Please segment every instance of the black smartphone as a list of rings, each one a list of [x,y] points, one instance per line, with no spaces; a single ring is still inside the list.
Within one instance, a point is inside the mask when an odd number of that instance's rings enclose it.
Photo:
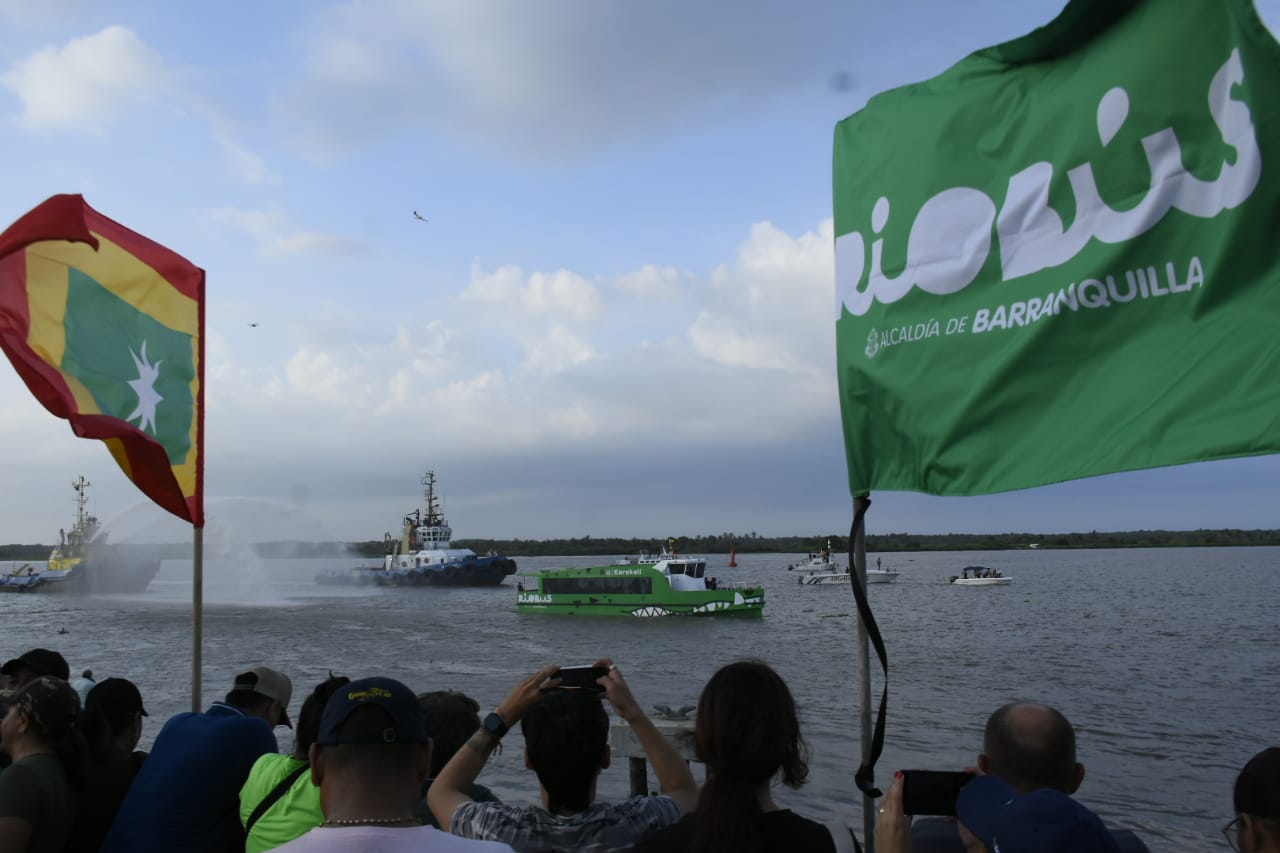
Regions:
[[[956,812],[956,802],[961,788],[976,776],[971,772],[963,772],[918,770],[903,770],[903,810],[906,815],[925,815],[954,816]]]
[[[603,693],[605,689],[597,683],[598,679],[607,675],[608,671],[606,667],[585,665],[562,667],[557,675],[561,680],[560,689],[575,690],[588,690]]]

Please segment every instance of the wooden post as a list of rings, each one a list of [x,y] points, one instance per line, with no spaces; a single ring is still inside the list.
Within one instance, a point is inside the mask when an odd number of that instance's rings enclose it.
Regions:
[[[647,761],[645,756],[629,756],[630,790],[630,796],[643,796],[648,794],[647,775]]]
[[[630,790],[632,796],[647,795],[649,791],[647,776],[647,756],[631,728],[626,722],[619,719],[614,721],[610,731],[610,742],[615,758],[624,755],[628,758]],[[653,720],[654,725],[672,744],[686,762],[696,759],[693,743],[694,720],[674,720],[657,718]]]

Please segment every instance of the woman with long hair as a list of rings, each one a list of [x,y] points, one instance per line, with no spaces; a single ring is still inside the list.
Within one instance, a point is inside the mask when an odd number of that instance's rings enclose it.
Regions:
[[[635,849],[647,853],[662,851],[701,853],[786,853],[797,850],[835,853],[835,843],[826,826],[777,806],[770,792],[775,779],[792,788],[802,787],[808,776],[808,748],[801,735],[794,700],[784,681],[770,666],[756,659],[731,663],[715,673],[702,691],[697,710],[695,744],[697,757],[707,768],[696,811],[670,827],[646,835]]]
[[[85,780],[78,811],[68,845],[67,851],[95,851],[99,849],[139,769],[148,756],[146,752],[136,750],[142,731],[142,718],[147,715],[137,686],[126,678],[107,678],[89,688],[79,723],[87,748]]]
[[[0,776],[0,851],[7,853],[40,853],[64,850],[75,817],[83,770],[84,744],[76,722],[81,709],[78,696],[66,681],[50,676],[40,676],[4,696],[6,711],[0,723],[0,748],[13,762]]]

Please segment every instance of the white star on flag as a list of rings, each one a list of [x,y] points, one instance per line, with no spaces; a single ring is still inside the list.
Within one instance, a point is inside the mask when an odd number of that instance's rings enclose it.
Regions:
[[[125,420],[132,422],[136,418],[140,418],[139,427],[145,431],[149,429],[154,436],[156,407],[164,398],[156,392],[154,385],[159,375],[160,361],[153,365],[148,362],[146,351],[146,341],[144,340],[141,347],[141,355],[135,354],[130,347],[130,352],[138,372],[138,378],[127,382],[138,397],[138,406]]]

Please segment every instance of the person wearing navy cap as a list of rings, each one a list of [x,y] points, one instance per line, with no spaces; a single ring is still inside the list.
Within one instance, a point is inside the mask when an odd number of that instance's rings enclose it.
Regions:
[[[422,785],[429,773],[431,746],[422,711],[414,693],[402,683],[391,678],[373,677],[353,681],[336,691],[325,706],[316,740],[310,750],[312,782],[319,786],[325,819],[320,826],[275,849],[283,853],[337,853],[341,851],[423,851],[443,853],[512,853],[506,844],[461,839],[433,827],[419,825],[414,815]]]
[[[1021,796],[1001,778],[994,776],[980,776],[961,788],[956,805],[956,817],[969,837],[962,836],[969,850],[975,850],[974,841],[981,842],[989,853],[1118,853],[1119,847],[1098,816],[1070,796],[1047,787]]]

